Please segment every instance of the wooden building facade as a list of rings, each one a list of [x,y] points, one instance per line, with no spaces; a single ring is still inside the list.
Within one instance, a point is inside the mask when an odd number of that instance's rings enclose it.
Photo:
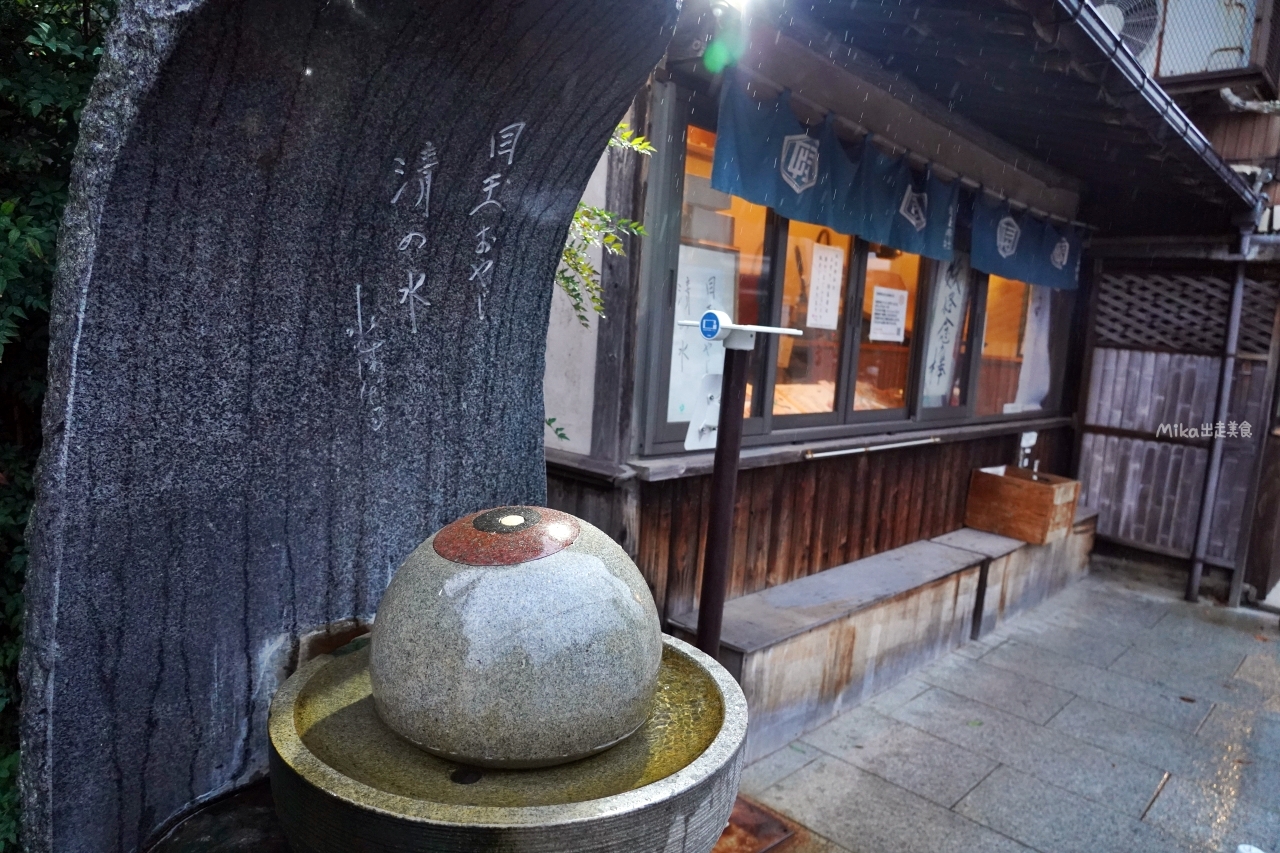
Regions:
[[[613,150],[600,165],[604,206],[645,223],[649,235],[603,261],[606,314],[585,331],[563,322],[549,342],[547,412],[569,437],[547,433],[548,503],[600,525],[636,556],[666,623],[696,608],[707,518],[711,451],[684,449],[697,383],[678,379],[681,369],[715,374],[714,358],[684,347],[676,321],[703,307],[682,305],[689,265],[731,264],[733,291],[723,302],[738,321],[806,328],[795,343],[759,338],[752,369],[735,518],[729,598],[745,596],[963,528],[969,474],[974,468],[1020,462],[1085,480],[1085,501],[1101,510],[1099,524],[1120,540],[1157,543],[1185,535],[1185,507],[1174,499],[1167,520],[1148,496],[1194,490],[1194,468],[1209,445],[1154,435],[1161,418],[1204,413],[1208,386],[1186,378],[1212,374],[1226,339],[1181,348],[1160,342],[1156,322],[1145,338],[1111,331],[1148,286],[1192,303],[1186,314],[1168,307],[1169,322],[1194,327],[1203,292],[1159,283],[1212,272],[1227,284],[1227,310],[1234,278],[1218,269],[1151,268],[1147,258],[1085,258],[1077,288],[1047,288],[982,272],[969,265],[972,209],[992,199],[1060,228],[1087,228],[1095,243],[1147,247],[1202,238],[1222,242],[1263,207],[1248,180],[1232,171],[1175,103],[1162,92],[1084,0],[1037,0],[1016,6],[994,2],[816,3],[802,13],[779,5],[743,14],[734,3],[691,0],[666,58],[635,102],[628,121],[657,147],[652,158]],[[814,133],[828,120],[845,146],[868,145],[961,187],[955,239],[963,296],[958,333],[943,385],[926,370],[936,352],[949,264],[786,216],[710,186],[720,103],[725,85],[741,85],[761,104],[788,92],[794,116]],[[1239,406],[1263,423],[1274,383],[1272,326],[1251,321],[1241,371]],[[820,255],[841,265],[834,320],[805,325],[817,301],[813,281]],[[908,293],[898,341],[870,333],[879,289]],[[1249,287],[1250,312],[1275,318],[1275,287],[1265,274]],[[1148,495],[1141,523],[1106,501],[1118,488]],[[1103,400],[1102,390],[1137,372],[1131,398]],[[1250,466],[1265,453],[1259,441],[1243,457],[1237,447],[1228,465]],[[733,75],[707,59],[719,48],[737,57]],[[1030,452],[1020,452],[1023,434],[1035,432]],[[1165,551],[1195,552],[1180,539]],[[1117,486],[1117,469],[1138,471]]]

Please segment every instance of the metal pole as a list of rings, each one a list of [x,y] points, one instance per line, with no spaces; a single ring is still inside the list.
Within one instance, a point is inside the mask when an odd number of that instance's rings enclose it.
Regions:
[[[1202,496],[1192,565],[1185,597],[1188,602],[1197,602],[1218,488],[1224,444],[1224,439],[1215,434],[1211,441],[1209,463]],[[1228,420],[1242,311],[1246,270],[1245,262],[1241,260],[1237,265],[1222,365],[1219,392],[1215,415],[1216,423]],[[1238,567],[1232,577],[1232,592],[1237,604],[1241,571]],[[1249,240],[1248,231],[1241,236],[1241,257],[1247,255]]]
[[[1238,606],[1248,568],[1252,536],[1257,519],[1258,503],[1264,465],[1269,445],[1273,439],[1274,410],[1277,370],[1277,355],[1280,351],[1280,306],[1277,307],[1273,323],[1264,382],[1265,386],[1260,410],[1264,419],[1254,439],[1256,446],[1250,488],[1245,502],[1243,520],[1239,537],[1236,544],[1235,567],[1229,601],[1230,606]],[[1265,596],[1266,590],[1259,590]]]
[[[726,347],[719,418],[712,478],[710,509],[697,626],[697,647],[713,657],[718,657],[729,566],[732,557],[733,521],[748,369],[751,351]]]

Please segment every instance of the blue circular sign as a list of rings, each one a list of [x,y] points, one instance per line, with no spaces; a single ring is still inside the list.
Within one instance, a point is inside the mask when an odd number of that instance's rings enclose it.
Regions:
[[[721,325],[720,320],[715,311],[709,310],[702,315],[699,328],[703,337],[709,340],[714,340],[719,333]]]

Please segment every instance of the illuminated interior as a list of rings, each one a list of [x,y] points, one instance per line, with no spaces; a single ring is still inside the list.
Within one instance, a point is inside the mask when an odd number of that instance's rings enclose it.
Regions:
[[[896,409],[903,408],[909,376],[911,345],[921,262],[919,256],[875,245],[868,257],[862,316],[862,325],[857,363],[857,375],[853,406],[856,411]],[[886,291],[906,292],[905,316],[900,317],[902,341],[891,339],[897,335],[873,334],[873,317],[877,288]]]
[[[804,330],[803,337],[780,336],[773,404],[773,415],[828,413],[834,411],[844,324],[844,297],[847,285],[854,239],[823,227],[794,221],[789,224],[780,326]]]
[[[1029,286],[1022,282],[991,275],[988,283],[985,327],[978,381],[978,392],[975,409],[977,415],[999,415],[1039,409],[1047,392],[1050,361],[1047,333],[1050,301],[1048,289]],[[1037,309],[1044,311],[1043,323],[1036,323]]]
[[[758,324],[767,321],[768,285],[764,271],[764,250],[768,209],[711,188],[710,183],[716,134],[692,125],[688,127],[681,226],[681,255],[676,284],[676,320],[696,320],[709,307],[727,311],[737,323]],[[723,367],[723,345],[704,341],[696,328],[675,326],[667,410],[669,422],[689,421],[703,374],[720,372]],[[749,372],[745,412],[750,417],[756,382],[756,369]],[[729,284],[727,288],[718,288],[721,282]]]

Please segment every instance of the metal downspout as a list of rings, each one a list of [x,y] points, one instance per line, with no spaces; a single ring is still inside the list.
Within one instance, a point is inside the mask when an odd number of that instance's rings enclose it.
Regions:
[[[1211,440],[1209,464],[1202,494],[1192,565],[1186,592],[1186,601],[1197,602],[1202,576],[1220,475],[1225,438],[1216,435]],[[1231,398],[1245,285],[1246,263],[1241,259],[1237,264],[1221,372],[1220,386],[1214,423],[1227,421]],[[1238,605],[1243,571],[1238,565],[1233,573],[1231,585],[1231,606]],[[1247,257],[1251,234],[1249,230],[1241,229],[1240,258]]]

